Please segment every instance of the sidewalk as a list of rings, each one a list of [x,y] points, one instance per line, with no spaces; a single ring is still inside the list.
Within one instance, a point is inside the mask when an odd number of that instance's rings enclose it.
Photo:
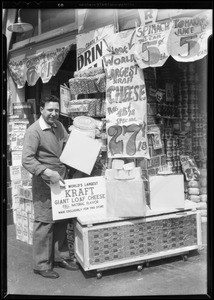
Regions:
[[[149,266],[144,268],[141,272],[137,271],[137,266],[129,266],[121,268],[108,270],[104,271],[102,279],[97,279],[96,273],[90,272],[85,272],[81,269],[73,272],[60,268],[55,269],[61,276],[57,279],[45,279],[41,276],[34,274],[32,270],[32,246],[18,240],[16,240],[15,231],[15,225],[7,225],[7,283],[7,294],[12,295],[46,295],[89,296],[141,296],[164,295],[188,295],[207,294],[207,250],[205,245],[200,251],[193,251],[189,253],[187,261],[183,261],[180,256],[150,262]]]

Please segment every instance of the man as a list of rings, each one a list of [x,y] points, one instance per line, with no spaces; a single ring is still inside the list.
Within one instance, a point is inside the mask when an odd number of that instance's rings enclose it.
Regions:
[[[78,266],[75,262],[70,260],[66,234],[67,225],[67,221],[54,222],[52,218],[52,212],[51,199],[50,184],[59,183],[64,183],[63,179],[66,178],[66,167],[59,159],[64,145],[68,138],[68,134],[62,123],[57,120],[59,116],[59,99],[51,94],[42,100],[40,106],[41,117],[28,128],[25,135],[23,144],[22,161],[23,166],[33,175],[32,180],[32,185],[34,212],[35,219],[34,223],[33,242],[33,255],[34,273],[39,274],[44,277],[49,278],[58,278],[59,274],[53,270],[54,263],[60,267],[70,270],[77,270]]]

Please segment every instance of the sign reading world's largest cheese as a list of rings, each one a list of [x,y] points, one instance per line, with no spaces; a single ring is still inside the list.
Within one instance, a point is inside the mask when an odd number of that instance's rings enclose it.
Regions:
[[[106,76],[106,125],[108,141],[108,157],[114,158],[121,157],[145,157],[149,158],[148,150],[147,131],[147,104],[146,91],[143,73],[142,71],[135,62],[134,55],[130,53],[124,53],[126,54],[110,55],[103,56],[104,65]]]
[[[55,185],[51,185],[51,196],[52,206],[53,220],[67,219],[69,218],[89,216],[103,217],[106,216],[106,195],[105,178],[101,176],[97,176],[95,177],[89,177],[65,180],[65,186],[61,187],[59,184]]]

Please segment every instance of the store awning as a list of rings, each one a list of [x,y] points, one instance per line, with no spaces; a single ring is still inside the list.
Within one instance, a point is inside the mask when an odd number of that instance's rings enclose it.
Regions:
[[[56,75],[60,67],[64,61],[73,44],[76,42],[71,39],[66,41],[62,39],[60,42],[54,41],[48,43],[48,42],[44,45],[36,45],[30,46],[26,49],[22,49],[20,53],[12,54],[9,60],[8,65],[9,70],[14,81],[17,85],[17,88],[24,88],[26,81],[29,86],[34,86],[40,77],[43,83],[47,83],[51,78],[51,77]]]

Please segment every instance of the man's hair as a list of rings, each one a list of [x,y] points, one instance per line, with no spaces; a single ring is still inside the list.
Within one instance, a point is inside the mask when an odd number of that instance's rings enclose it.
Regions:
[[[60,102],[59,98],[54,95],[51,95],[47,96],[42,99],[41,98],[40,107],[44,108],[45,104],[45,103],[50,102],[56,102],[60,104]]]

